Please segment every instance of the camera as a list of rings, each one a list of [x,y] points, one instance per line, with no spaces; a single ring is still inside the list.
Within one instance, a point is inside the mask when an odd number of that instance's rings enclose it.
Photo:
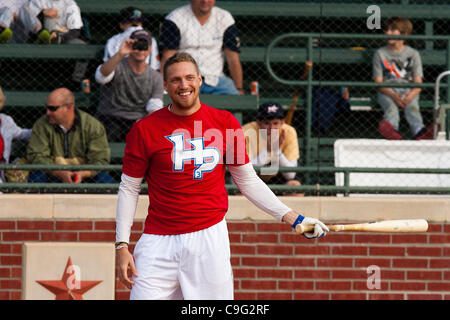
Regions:
[[[132,49],[135,50],[147,50],[149,46],[149,44],[147,40],[143,39],[139,39],[134,43],[133,44]]]

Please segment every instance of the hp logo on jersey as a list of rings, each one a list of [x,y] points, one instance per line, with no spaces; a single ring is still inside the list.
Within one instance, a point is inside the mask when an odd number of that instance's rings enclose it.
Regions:
[[[217,148],[213,147],[204,147],[204,137],[189,139],[186,140],[192,147],[185,150],[185,138],[184,133],[167,136],[165,137],[173,143],[173,171],[184,171],[184,161],[194,160],[194,164],[196,167],[193,172],[193,179],[203,179],[203,172],[212,172],[220,161],[220,154]]]

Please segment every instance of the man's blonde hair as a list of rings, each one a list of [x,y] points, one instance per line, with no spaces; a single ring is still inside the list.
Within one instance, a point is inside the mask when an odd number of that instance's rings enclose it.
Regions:
[[[163,72],[164,76],[164,80],[167,80],[167,73],[168,67],[169,67],[174,64],[184,62],[188,62],[192,63],[195,67],[198,75],[199,74],[200,74],[199,68],[197,63],[193,57],[188,53],[184,52],[176,52],[175,54],[168,59],[164,65],[164,69]]]

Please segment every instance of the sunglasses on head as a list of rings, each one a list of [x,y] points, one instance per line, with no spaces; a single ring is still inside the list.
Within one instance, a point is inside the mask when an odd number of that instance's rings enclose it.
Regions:
[[[59,109],[59,108],[67,105],[68,104],[64,104],[62,105],[55,106],[47,105],[46,104],[46,109],[49,111],[54,112]]]

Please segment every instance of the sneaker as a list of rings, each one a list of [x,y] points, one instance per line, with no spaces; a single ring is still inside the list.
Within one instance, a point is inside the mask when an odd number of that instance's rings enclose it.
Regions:
[[[397,132],[392,125],[392,124],[384,119],[380,121],[379,126],[379,131],[381,135],[387,139],[392,140],[402,140],[403,138],[400,133]]]
[[[37,34],[37,38],[36,43],[39,44],[50,44],[50,33],[45,29],[41,29]]]
[[[415,139],[418,140],[432,140],[434,131],[433,123],[426,128],[424,127],[416,134]],[[441,131],[440,130],[440,125],[438,124],[437,128],[437,132]]]
[[[9,28],[0,27],[0,43],[8,43],[8,42],[12,37],[13,33],[11,29]]]

